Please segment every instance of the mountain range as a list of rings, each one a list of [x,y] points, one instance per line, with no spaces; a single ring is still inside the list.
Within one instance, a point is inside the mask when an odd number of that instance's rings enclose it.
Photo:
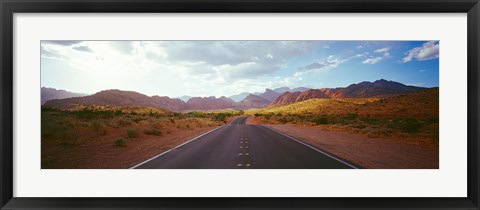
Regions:
[[[42,88],[42,104],[47,107],[66,109],[73,107],[79,104],[86,105],[130,106],[146,106],[163,108],[172,111],[213,110],[224,109],[242,109],[257,108],[269,106],[281,106],[315,98],[382,98],[414,92],[426,88],[405,85],[397,82],[382,79],[372,82],[363,82],[345,87],[335,88],[309,89],[303,87],[291,89],[287,87],[272,89],[266,89],[265,92],[253,94],[247,92],[228,97],[222,96],[218,98],[213,96],[207,97],[198,97],[182,96],[181,99],[164,96],[149,96],[139,93],[131,91],[113,90],[106,90],[87,96],[78,96],[65,97],[49,100],[44,103],[43,99],[51,96],[49,89]]]
[[[59,90],[52,88],[42,87],[41,90],[41,103],[42,105],[49,100],[54,99],[63,99],[67,98],[76,97],[86,96],[86,94],[76,93],[70,92],[63,90]]]

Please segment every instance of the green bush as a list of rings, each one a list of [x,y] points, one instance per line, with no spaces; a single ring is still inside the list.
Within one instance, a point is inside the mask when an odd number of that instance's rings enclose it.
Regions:
[[[377,118],[373,118],[366,116],[368,117],[362,117],[361,120],[367,123],[371,124],[375,124],[381,122],[381,119]]]
[[[421,124],[416,119],[408,118],[410,119],[405,119],[403,125],[401,127],[401,131],[407,133],[416,133],[420,130]]]
[[[129,128],[128,130],[127,128],[127,134],[128,138],[134,138],[138,136],[138,134],[137,130],[133,128]]]
[[[263,115],[268,121],[273,115],[273,113],[270,113]]]
[[[106,127],[104,122],[103,121],[95,120],[91,122],[91,124],[93,128],[97,133],[101,135],[105,135],[106,133]]]
[[[349,120],[353,120],[357,118],[358,116],[358,115],[354,113],[350,113],[346,115],[345,114],[345,119]]]
[[[136,123],[140,122],[141,121],[145,120],[145,118],[143,117],[135,117],[131,120],[134,121]]]
[[[123,138],[117,138],[114,142],[116,146],[123,146],[121,147],[126,146],[126,144]]]
[[[82,119],[97,119],[101,118],[105,119],[110,118],[119,113],[117,113],[113,111],[106,111],[94,110],[87,108],[84,109],[76,111],[70,111],[69,113]]]
[[[214,120],[219,121],[225,121],[227,117],[231,116],[231,114],[227,113],[216,113],[213,117]]]
[[[311,122],[312,122],[317,125],[322,124],[328,124],[329,122],[327,117],[326,116],[322,116],[320,117],[316,117],[311,120]]]
[[[289,122],[293,121],[293,119],[288,117],[280,117],[278,120],[279,122],[284,124]]]
[[[130,121],[132,120],[126,119],[121,118],[116,121],[118,126],[116,127],[121,126],[125,126],[130,125],[134,122]]]
[[[78,132],[73,130],[61,130],[63,131],[59,131],[60,141],[61,139],[61,144],[64,146],[74,146],[76,143],[79,136]]]

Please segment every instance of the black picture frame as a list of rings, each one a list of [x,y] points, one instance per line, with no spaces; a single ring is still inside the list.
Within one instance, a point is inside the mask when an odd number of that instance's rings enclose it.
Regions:
[[[480,130],[478,125],[479,113],[479,58],[479,20],[480,6],[477,0],[351,0],[241,0],[139,0],[29,0],[0,0],[1,18],[1,46],[0,62],[2,69],[0,76],[1,120],[0,134],[1,138],[0,151],[1,158],[0,173],[0,203],[1,209],[65,209],[69,208],[84,209],[215,209],[271,209],[275,208],[290,209],[447,209],[479,209],[479,148],[478,139]],[[13,90],[13,13],[157,13],[201,13],[205,12],[220,13],[245,13],[249,12],[282,13],[433,13],[468,13],[468,150],[468,196],[464,198],[305,198],[40,198],[13,197],[13,142]]]

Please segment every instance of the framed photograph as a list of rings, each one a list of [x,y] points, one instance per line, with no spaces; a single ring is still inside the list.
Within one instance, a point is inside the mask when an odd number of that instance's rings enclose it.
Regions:
[[[0,209],[76,209],[271,209],[275,208],[298,209],[479,209],[478,182],[478,111],[479,9],[478,0],[456,1],[325,1],[175,1],[1,1],[1,128]]]

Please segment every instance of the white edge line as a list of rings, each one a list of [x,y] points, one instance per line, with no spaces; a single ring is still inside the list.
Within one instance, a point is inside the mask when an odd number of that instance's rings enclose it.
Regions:
[[[226,125],[222,125],[222,126],[216,128],[200,135],[188,141],[176,146],[177,147],[172,148],[153,157],[138,164],[128,169],[135,169],[135,168],[148,162],[165,154],[186,144],[191,142],[212,132],[221,128],[225,126]]]
[[[281,132],[269,127],[263,125],[259,125],[261,126],[271,130],[282,135],[291,139],[308,147],[329,157],[338,161],[342,163],[355,169],[359,169],[358,168],[344,161],[329,154],[314,147],[295,138]]]

